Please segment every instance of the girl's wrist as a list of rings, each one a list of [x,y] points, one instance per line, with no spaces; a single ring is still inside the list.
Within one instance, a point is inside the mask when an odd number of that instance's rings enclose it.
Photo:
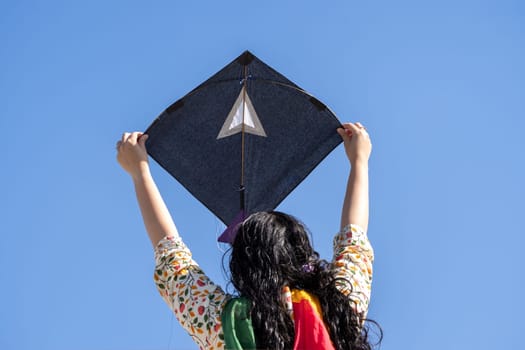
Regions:
[[[140,181],[147,177],[151,176],[148,162],[146,161],[141,161],[138,166],[137,168],[131,175],[134,181]]]
[[[354,158],[356,159],[350,160],[350,161],[352,168],[358,167],[363,168],[368,168],[368,158],[360,157]]]

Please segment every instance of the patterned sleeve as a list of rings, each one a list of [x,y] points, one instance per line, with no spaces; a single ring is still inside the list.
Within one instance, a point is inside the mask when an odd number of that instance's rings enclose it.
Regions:
[[[155,250],[155,259],[156,265],[154,275],[154,281],[162,297],[174,312],[178,320],[201,349],[220,349],[224,347],[224,343],[220,317],[223,307],[229,298],[220,287],[214,284],[204,273],[192,258],[191,253],[179,237],[173,237],[167,236],[160,241]]]
[[[344,294],[348,296],[355,303],[356,311],[365,319],[367,314],[371,291],[372,275],[372,266],[374,255],[372,247],[363,229],[356,225],[350,224],[343,228],[334,238],[334,256],[332,261],[332,265],[338,279],[336,283],[337,288]]]

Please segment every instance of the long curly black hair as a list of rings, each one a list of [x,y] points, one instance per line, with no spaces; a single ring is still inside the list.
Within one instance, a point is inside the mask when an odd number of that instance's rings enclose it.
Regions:
[[[258,349],[284,350],[293,348],[295,334],[293,322],[281,302],[281,291],[284,286],[288,286],[292,289],[302,289],[317,296],[321,305],[324,321],[327,326],[334,347],[339,350],[347,349],[372,350],[368,337],[368,325],[363,326],[364,321],[354,310],[352,301],[340,292],[335,286],[336,277],[329,267],[329,263],[319,258],[319,254],[313,250],[306,228],[292,216],[279,212],[259,212],[252,215],[240,225],[231,249],[230,264],[231,282],[240,294],[252,301],[251,314]],[[314,267],[312,272],[304,269],[305,263]]]

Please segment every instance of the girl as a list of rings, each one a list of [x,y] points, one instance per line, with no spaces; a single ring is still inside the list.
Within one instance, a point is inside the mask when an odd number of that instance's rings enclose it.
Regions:
[[[139,132],[124,133],[117,145],[119,163],[132,179],[148,235],[155,249],[156,266],[154,280],[162,297],[174,312],[177,318],[201,349],[371,349],[365,322],[371,290],[373,251],[366,234],[368,223],[368,162],[372,146],[367,130],[359,123],[347,123],[337,130],[343,140],[345,151],[351,165],[342,211],[340,231],[334,238],[334,255],[331,263],[321,260],[312,247],[305,226],[294,217],[280,212],[261,212],[253,214],[240,225],[232,245],[230,260],[231,281],[238,293],[238,298],[228,295],[208,278],[195,262],[180,236],[150,173],[146,148],[147,135]]]

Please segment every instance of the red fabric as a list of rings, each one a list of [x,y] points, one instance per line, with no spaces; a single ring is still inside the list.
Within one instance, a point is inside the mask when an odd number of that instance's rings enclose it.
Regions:
[[[293,302],[293,308],[295,327],[295,335],[294,350],[335,350],[334,346],[333,346],[328,332],[321,317],[317,314],[312,305],[308,300],[303,299],[297,302]]]

